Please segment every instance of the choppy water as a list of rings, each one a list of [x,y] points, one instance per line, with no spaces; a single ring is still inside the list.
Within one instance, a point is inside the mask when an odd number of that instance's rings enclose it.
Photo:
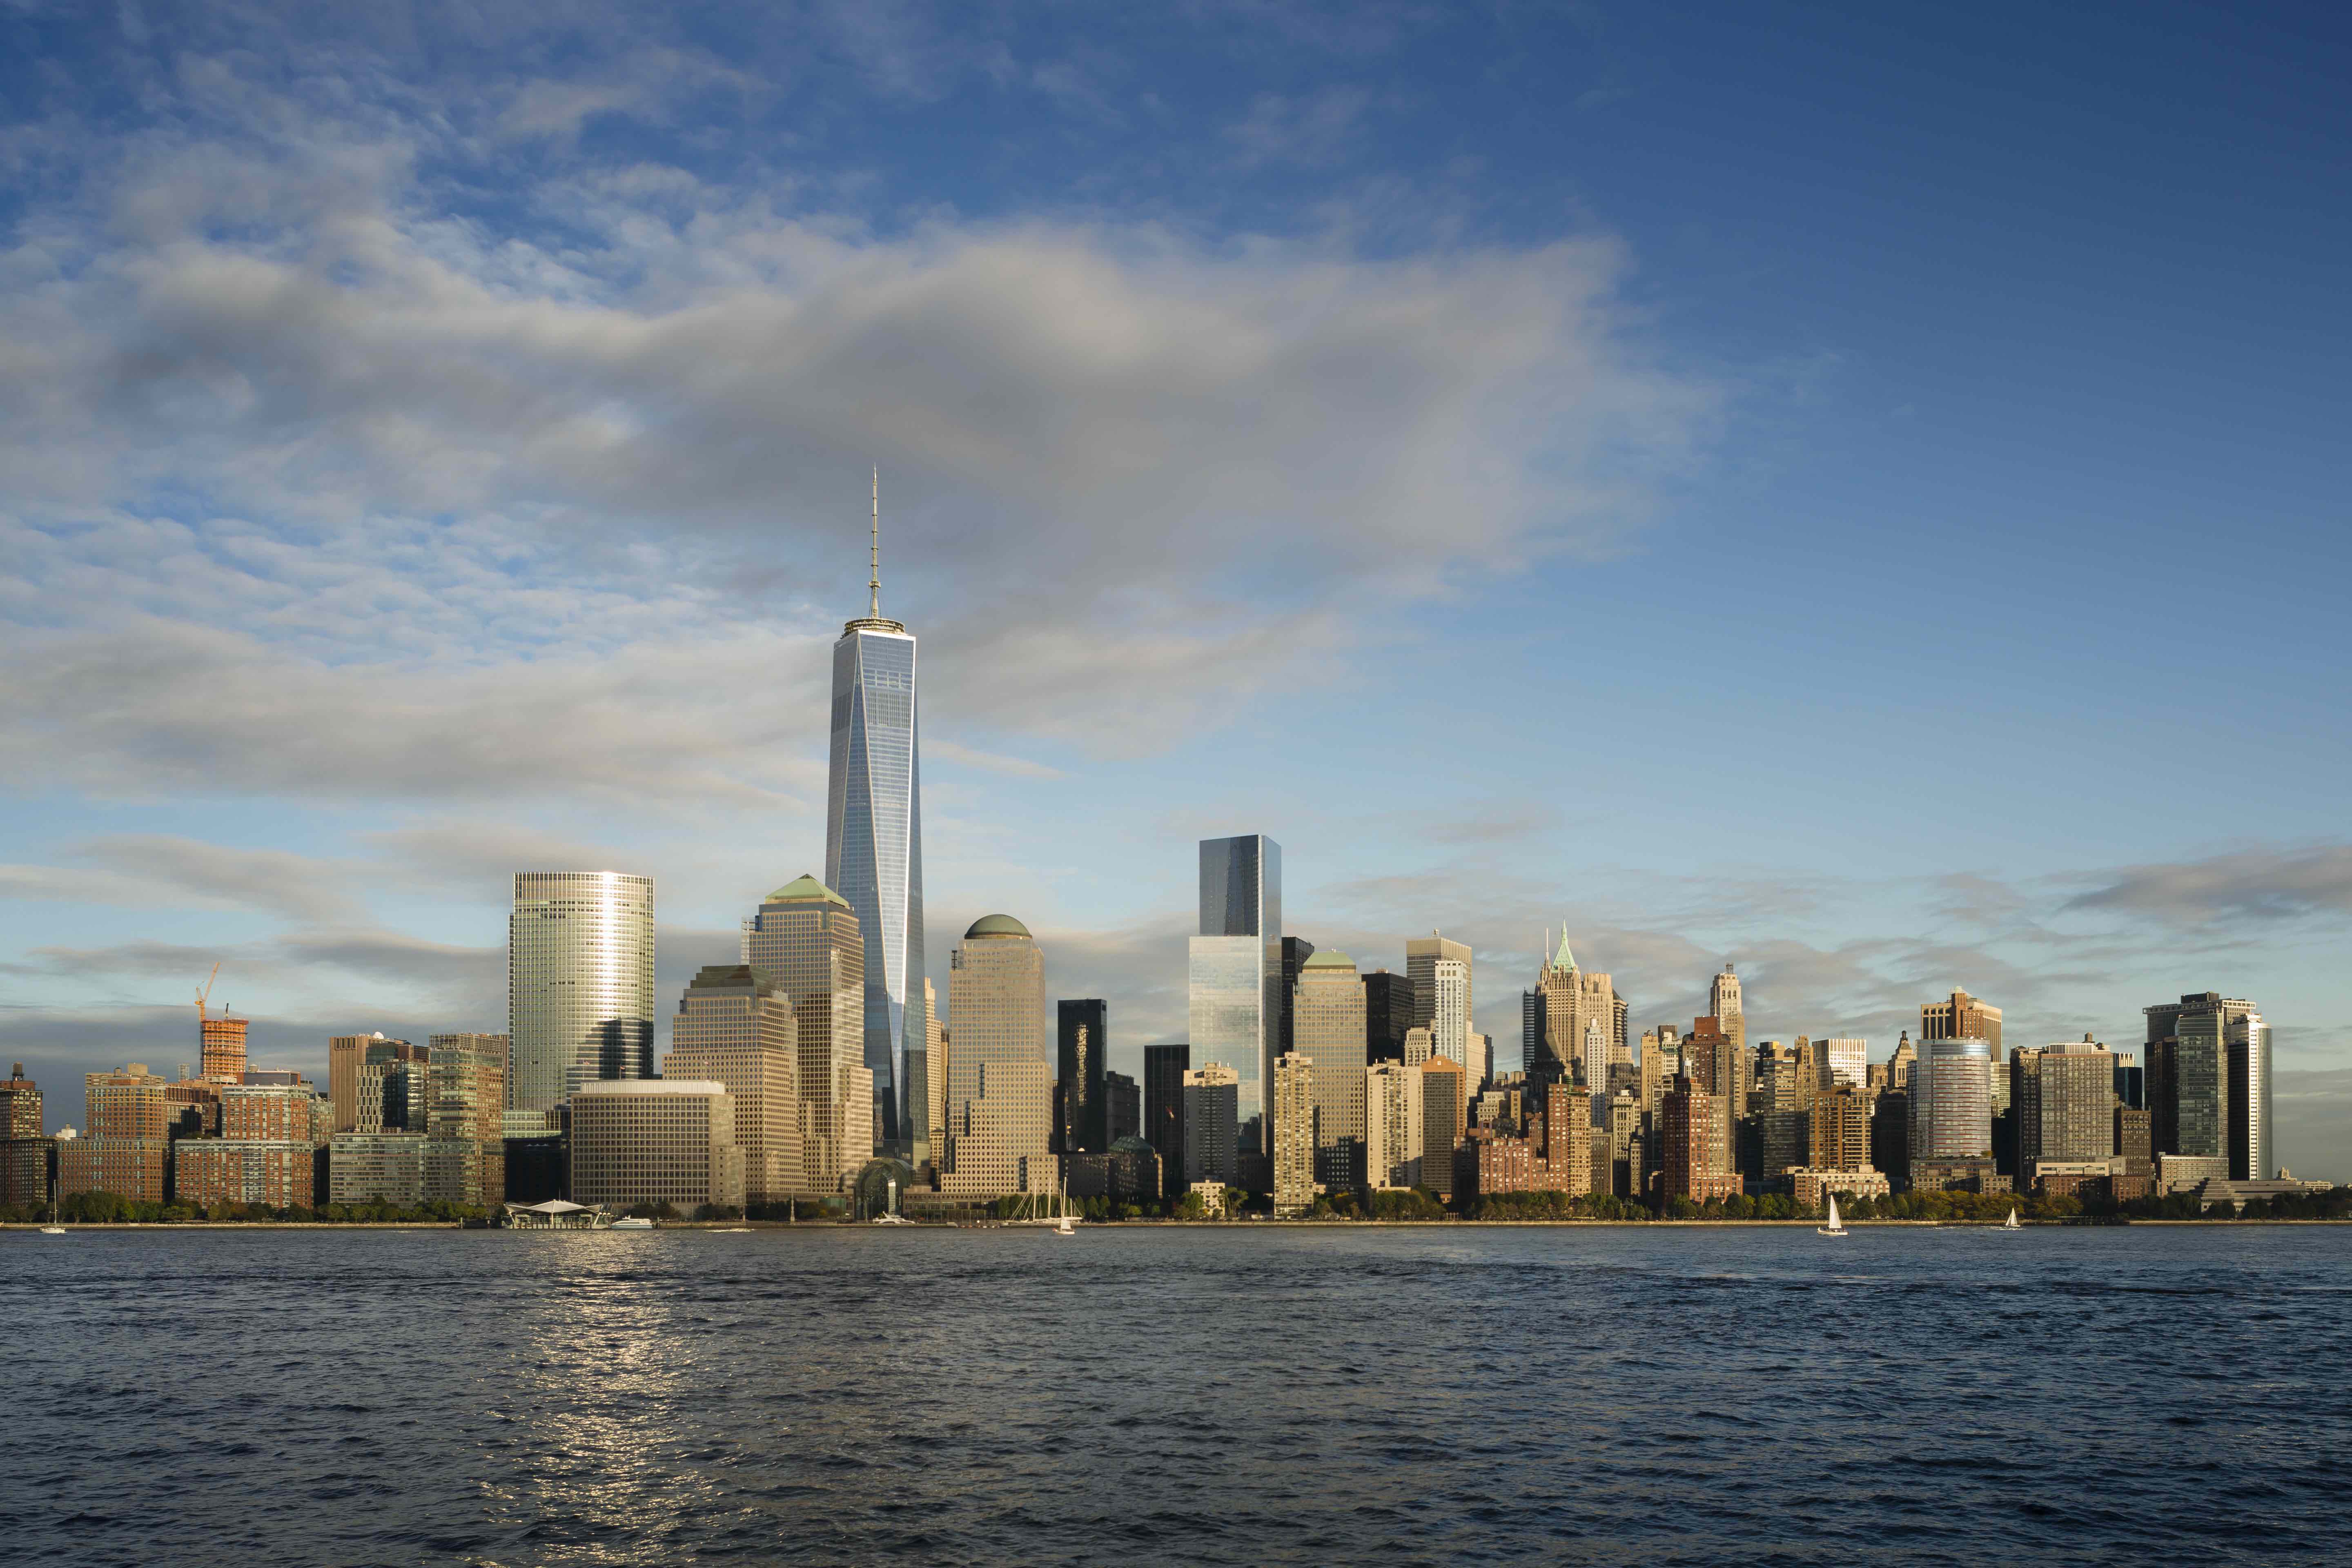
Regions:
[[[1842,1243],[1785,1229],[1089,1229],[1072,1240],[1007,1229],[531,1236],[474,1232],[131,1232],[0,1236],[6,1489],[0,1557],[17,1562],[590,1564],[786,1559],[844,1563],[1385,1562],[2291,1563],[2352,1557],[2346,1486],[2352,1465],[2352,1227],[1863,1232]]]

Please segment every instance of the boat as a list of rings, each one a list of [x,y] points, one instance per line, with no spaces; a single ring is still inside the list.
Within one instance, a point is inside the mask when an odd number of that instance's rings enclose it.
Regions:
[[[2020,1221],[2019,1211],[2013,1205],[2005,1221],[1999,1228],[2009,1231],[2017,1231],[2022,1228]]]
[[[649,1230],[656,1228],[656,1222],[649,1218],[639,1216],[626,1216],[613,1221],[607,1228],[613,1230],[626,1230],[630,1231]]]
[[[40,1235],[60,1236],[68,1234],[66,1228],[61,1226],[45,1226],[40,1228]]]
[[[1833,1193],[1828,1196],[1828,1210],[1826,1225],[1817,1227],[1817,1232],[1824,1236],[1843,1237],[1850,1234],[1841,1222]]]
[[[1054,1228],[1054,1234],[1060,1237],[1069,1237],[1076,1234],[1074,1220],[1066,1212],[1061,1215]]]

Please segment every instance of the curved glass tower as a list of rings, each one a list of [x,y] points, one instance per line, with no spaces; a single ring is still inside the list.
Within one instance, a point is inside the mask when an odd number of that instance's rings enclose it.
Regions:
[[[509,1066],[506,1079],[506,1106],[520,1110],[548,1110],[591,1081],[653,1078],[655,956],[654,884],[650,878],[612,872],[515,873],[509,949]]]
[[[924,972],[916,658],[917,640],[901,623],[880,616],[878,604],[878,480],[877,477],[869,616],[848,621],[834,649],[825,881],[850,902],[865,941],[865,1064],[873,1073],[877,1138],[886,1148],[905,1152],[915,1132],[904,1099],[906,1053],[925,1048],[926,1023],[921,987]]]

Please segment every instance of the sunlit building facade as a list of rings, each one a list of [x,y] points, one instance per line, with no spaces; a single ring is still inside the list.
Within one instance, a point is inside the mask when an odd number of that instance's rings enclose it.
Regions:
[[[1045,1020],[1044,958],[1025,925],[1010,915],[991,914],[972,923],[950,956],[949,1021],[952,1032],[942,1192],[978,1197],[1053,1190],[1053,1096]]]
[[[650,1081],[608,1081],[586,1085],[572,1098],[570,1127],[572,1202],[618,1208],[666,1205],[688,1216],[705,1205],[739,1207],[744,1203],[743,1154],[734,1137],[734,1108],[724,1085],[713,1081],[667,1078]]]
[[[1191,1059],[1197,1066],[1218,1063],[1234,1069],[1241,1154],[1263,1153],[1267,1088],[1280,1041],[1283,1011],[1281,857],[1280,845],[1262,834],[1202,840],[1199,846],[1199,925],[1189,949],[1188,995]]]
[[[664,1060],[665,1077],[719,1082],[732,1099],[735,1140],[743,1154],[745,1203],[778,1205],[804,1191],[805,1173],[800,1132],[803,1108],[797,1089],[798,1041],[791,998],[771,975],[746,964],[704,966],[686,990],[672,1025],[672,1047]]]
[[[1313,1151],[1314,1182],[1332,1192],[1349,1191],[1368,1185],[1365,991],[1354,962],[1346,952],[1326,949],[1305,959],[1293,990],[1290,1010],[1295,1052],[1310,1061],[1307,1110],[1313,1123],[1307,1132]],[[1277,1106],[1275,1132],[1282,1138],[1281,1107]]]
[[[858,1076],[864,1069],[865,963],[867,950],[858,918],[844,896],[805,874],[769,895],[743,931],[742,961],[784,988],[792,1002],[795,1023],[797,1089],[803,1110],[801,1131],[804,1193],[819,1195],[839,1192],[874,1155],[870,1086]],[[862,1110],[850,1102],[865,1093]]]
[[[509,946],[510,1068],[507,1087],[511,1109],[548,1110],[588,1082],[652,1077],[655,1009],[655,887],[652,878],[604,872],[516,873]]]

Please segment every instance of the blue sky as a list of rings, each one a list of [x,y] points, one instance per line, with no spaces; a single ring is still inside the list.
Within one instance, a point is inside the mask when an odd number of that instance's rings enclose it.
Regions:
[[[2287,1163],[2352,1178],[2344,501],[2348,29],[2336,7],[1620,5],[498,7],[68,6],[0,6],[0,607],[10,677],[0,695],[0,1047],[45,1079],[53,1122],[78,1120],[79,1071],[194,1057],[185,998],[215,957],[267,1058],[316,1065],[330,1032],[502,1027],[502,902],[511,870],[607,865],[658,878],[665,989],[716,957],[761,891],[821,864],[825,647],[861,600],[866,466],[884,468],[887,605],[923,636],[931,952],[995,908],[1039,931],[1055,994],[1110,997],[1116,1062],[1179,1034],[1193,838],[1265,830],[1286,844],[1292,928],[1375,964],[1433,925],[1475,942],[1482,1018],[1507,1062],[1542,928],[1560,922],[1649,1022],[1688,1020],[1717,963],[1738,960],[1759,1034],[1867,1033],[1882,1057],[1921,1002],[1959,984],[2006,1007],[2011,1041],[2137,1038],[2138,1007],[2195,988],[2254,995],[2277,1026]]]

